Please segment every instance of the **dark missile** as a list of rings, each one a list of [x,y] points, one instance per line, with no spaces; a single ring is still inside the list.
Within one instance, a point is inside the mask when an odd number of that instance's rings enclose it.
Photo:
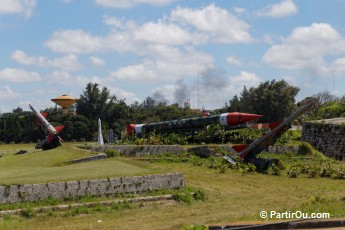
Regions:
[[[201,117],[189,118],[177,120],[159,122],[155,123],[141,124],[131,124],[127,125],[126,130],[129,135],[147,133],[155,131],[158,132],[164,132],[184,130],[192,130],[205,128],[207,126],[213,124],[218,124],[224,127],[236,129],[237,128],[243,128],[239,126],[247,122],[255,120],[261,117],[263,115],[234,112],[230,113],[225,113],[218,115],[214,115]]]

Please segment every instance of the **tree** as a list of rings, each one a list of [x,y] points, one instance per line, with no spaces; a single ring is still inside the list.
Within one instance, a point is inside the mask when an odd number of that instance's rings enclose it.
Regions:
[[[110,108],[111,108],[117,98],[114,96],[110,96],[109,90],[104,86],[101,91],[99,88],[99,84],[95,83],[88,83],[85,89],[81,95],[79,101],[78,99],[76,110],[77,114],[87,117],[90,123],[91,132],[97,132],[97,122],[100,117],[103,120],[107,120],[107,124],[109,121],[108,114],[111,114]]]
[[[299,105],[303,105],[311,103],[313,103],[313,106],[309,110],[307,115],[309,119],[316,120],[314,119],[328,118],[324,116],[325,114],[325,109],[322,107],[327,107],[329,103],[331,103],[338,102],[344,106],[345,104],[345,103],[341,103],[343,99],[338,98],[337,96],[333,95],[328,91],[326,90],[327,91],[320,92],[310,97],[307,97],[297,104]],[[324,110],[320,112],[320,110]],[[328,115],[331,116],[331,114]]]
[[[271,82],[267,81],[262,83],[257,87],[252,87],[248,90],[245,86],[240,97],[234,96],[232,100],[228,101],[230,102],[229,111],[237,111],[250,113],[254,113],[263,115],[263,118],[261,118],[261,122],[269,122],[278,121],[282,120],[292,113],[292,111],[296,109],[295,100],[296,95],[299,91],[299,88],[290,85],[284,80],[277,81],[273,80]]]
[[[96,120],[99,118],[103,119],[108,111],[107,111],[111,103],[113,102],[114,98],[110,96],[110,94],[109,90],[105,87],[103,87],[101,91],[99,88],[99,84],[95,83],[88,83],[85,90],[84,89],[83,94],[81,94],[76,107],[77,114],[85,116],[89,119]]]

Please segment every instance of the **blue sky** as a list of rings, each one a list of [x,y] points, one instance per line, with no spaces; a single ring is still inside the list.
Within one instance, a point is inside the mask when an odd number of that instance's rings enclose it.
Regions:
[[[338,96],[345,95],[345,0],[259,0],[206,1],[196,0],[76,0],[2,0],[0,7],[0,112],[9,112],[18,106],[29,111],[29,102],[39,109],[55,106],[49,99],[66,93],[78,98],[88,82],[98,83],[101,87],[106,86],[113,94],[131,104],[137,101],[141,102],[148,96],[171,103],[182,103],[189,100],[193,108],[204,107],[208,109],[220,108],[231,98],[242,91],[244,85],[248,88],[265,81],[285,79],[288,83],[301,88],[296,100],[327,90]]]

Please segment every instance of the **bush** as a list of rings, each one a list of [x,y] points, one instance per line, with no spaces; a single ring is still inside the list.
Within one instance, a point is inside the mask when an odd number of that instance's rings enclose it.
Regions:
[[[314,151],[313,147],[307,142],[301,142],[300,146],[299,144],[299,149],[298,154],[303,155],[313,155]]]
[[[107,149],[106,151],[105,149],[105,153],[109,159],[111,157],[116,157],[120,156],[120,154],[117,150],[113,149]]]
[[[36,215],[35,211],[31,208],[27,208],[20,211],[22,212],[20,213],[23,217],[28,219],[36,216]]]
[[[277,165],[273,164],[269,167],[268,172],[269,174],[278,176],[281,175],[281,171],[282,171]]]

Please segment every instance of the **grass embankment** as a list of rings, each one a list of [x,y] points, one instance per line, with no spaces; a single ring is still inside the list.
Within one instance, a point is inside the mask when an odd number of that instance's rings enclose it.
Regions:
[[[328,212],[335,217],[345,217],[345,181],[326,178],[309,178],[302,176],[295,178],[289,178],[283,173],[279,176],[254,172],[244,174],[237,169],[226,169],[224,174],[218,169],[210,168],[210,162],[199,164],[190,161],[174,159],[169,156],[168,160],[143,161],[138,159],[120,157],[73,165],[65,165],[60,163],[73,158],[68,151],[74,152],[78,157],[88,153],[78,150],[72,150],[67,146],[55,151],[64,151],[65,156],[50,156],[51,162],[47,165],[41,158],[41,163],[36,163],[36,170],[32,169],[32,175],[35,171],[46,170],[44,175],[39,180],[69,180],[76,177],[99,177],[129,173],[136,174],[154,172],[182,172],[185,176],[187,186],[197,190],[202,189],[208,198],[204,201],[164,205],[153,204],[149,205],[144,204],[135,206],[124,207],[110,210],[101,208],[77,212],[73,215],[61,215],[54,213],[43,216],[38,216],[28,219],[16,217],[8,217],[0,222],[0,229],[10,228],[15,229],[156,229],[179,229],[184,225],[202,225],[243,221],[256,221],[261,220],[259,215],[261,211],[273,211],[282,212],[299,210],[303,212]],[[71,166],[75,167],[75,175],[63,172]],[[50,171],[60,167],[60,176],[53,176]],[[310,162],[309,156],[305,158],[298,159],[297,163]],[[20,177],[26,177],[24,172],[11,180],[21,181]],[[281,156],[283,163],[290,160]],[[57,162],[56,157],[63,157],[64,159]],[[107,166],[104,173],[98,173],[95,171],[102,171]],[[0,158],[0,162],[6,158]],[[98,165],[98,169],[92,168]]]
[[[46,151],[38,151],[21,155],[7,154],[3,157],[0,158],[0,184],[26,184],[41,183],[57,181],[64,181],[90,179],[107,178],[140,175],[152,174],[156,172],[145,165],[145,162],[131,162],[130,159],[124,158],[120,160],[113,158],[102,160],[88,162],[80,164],[69,164],[68,161],[89,156],[98,154],[98,153],[87,151],[81,149],[75,148],[75,144],[69,143],[65,143],[64,145],[58,148]],[[2,148],[7,145],[0,145],[0,153]]]

